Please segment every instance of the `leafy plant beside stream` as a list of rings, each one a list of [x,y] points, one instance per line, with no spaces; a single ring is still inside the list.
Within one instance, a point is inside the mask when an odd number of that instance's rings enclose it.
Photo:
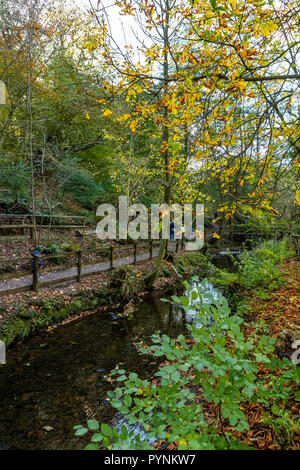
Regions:
[[[239,260],[233,259],[233,262],[236,266],[236,272],[229,272],[223,269],[214,268],[213,273],[210,279],[213,284],[219,286],[242,292],[243,289],[250,289],[260,287],[269,290],[274,290],[283,283],[282,273],[277,265],[292,253],[285,240],[279,242],[272,240],[262,243],[252,250],[243,252],[240,256]]]
[[[243,253],[240,260],[239,275],[240,282],[247,288],[253,288],[261,286],[269,290],[276,289],[283,281],[281,272],[276,266],[291,253],[285,240],[279,242],[273,241],[266,241],[251,251]]]
[[[80,425],[74,427],[76,436],[80,436],[92,431],[91,442],[86,449],[153,449],[150,443],[156,440],[163,440],[180,450],[189,449],[235,449],[248,448],[243,443],[241,438],[250,428],[245,410],[247,403],[259,404],[263,407],[265,422],[274,429],[275,437],[280,432],[285,441],[280,443],[281,448],[288,448],[296,427],[293,415],[289,408],[289,401],[295,394],[295,386],[299,377],[299,369],[288,360],[282,361],[274,357],[274,339],[264,334],[258,336],[254,334],[246,339],[241,329],[242,318],[236,314],[232,315],[225,298],[214,299],[208,295],[202,296],[201,283],[196,287],[184,282],[188,296],[172,297],[173,303],[178,304],[186,311],[193,311],[195,316],[194,324],[186,326],[190,331],[190,337],[181,335],[176,339],[172,339],[165,335],[153,335],[151,347],[141,349],[141,353],[162,357],[165,361],[156,373],[154,380],[142,380],[134,373],[127,373],[122,369],[115,369],[110,373],[115,379],[115,389],[108,393],[111,406],[124,416],[130,426],[138,426],[141,431],[137,433],[123,424],[120,429],[89,419],[87,427]],[[215,412],[208,414],[208,407]],[[260,374],[261,368],[265,372]]]

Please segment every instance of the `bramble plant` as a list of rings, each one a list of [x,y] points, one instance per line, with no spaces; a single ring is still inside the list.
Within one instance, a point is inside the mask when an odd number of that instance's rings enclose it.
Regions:
[[[102,448],[113,449],[153,449],[151,442],[164,439],[168,444],[176,442],[179,450],[190,449],[249,449],[234,437],[234,432],[250,430],[242,404],[246,402],[261,403],[267,406],[271,397],[273,416],[280,416],[280,425],[287,425],[291,427],[292,419],[284,408],[293,388],[285,389],[286,382],[295,383],[299,369],[292,364],[270,358],[274,350],[274,339],[264,335],[246,340],[240,326],[244,319],[236,315],[232,315],[224,296],[217,300],[208,295],[202,296],[200,282],[196,287],[184,282],[188,296],[172,296],[172,302],[179,305],[186,311],[194,310],[195,318],[194,324],[186,326],[190,331],[190,339],[182,335],[173,340],[166,335],[152,335],[153,346],[142,348],[141,353],[162,357],[168,361],[155,373],[156,381],[142,380],[134,373],[126,374],[124,369],[115,369],[110,373],[115,377],[116,389],[108,393],[111,405],[123,415],[129,425],[140,426],[141,432],[137,433],[123,425],[120,429],[103,424],[99,425],[95,420],[88,420],[88,427],[80,425],[75,426],[75,435],[80,436],[92,431],[91,443],[85,449],[98,449],[100,444]],[[208,421],[201,405],[206,402],[214,403],[216,412],[214,422]],[[268,366],[270,373],[262,378],[257,377],[258,365]],[[269,390],[266,385],[271,382],[276,384],[276,389]],[[230,432],[225,431],[225,424],[230,424]],[[198,389],[199,396],[193,392],[195,385]],[[271,375],[272,370],[277,370],[276,376]],[[278,375],[279,367],[285,371]]]

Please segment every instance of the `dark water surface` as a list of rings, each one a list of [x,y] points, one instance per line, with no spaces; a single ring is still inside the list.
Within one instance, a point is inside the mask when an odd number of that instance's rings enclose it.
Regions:
[[[7,357],[7,365],[0,368],[0,448],[9,449],[82,449],[89,439],[74,437],[73,425],[84,424],[87,418],[95,418],[101,422],[114,423],[118,420],[115,412],[105,400],[106,395],[111,386],[105,375],[118,364],[128,372],[133,371],[145,378],[150,376],[159,366],[155,359],[138,353],[137,346],[141,341],[151,344],[151,334],[159,331],[173,337],[186,332],[186,323],[192,321],[192,315],[186,314],[180,309],[159,299],[175,293],[176,289],[148,294],[142,301],[132,305],[133,315],[122,319],[123,312],[99,313],[73,323],[59,327],[48,333],[43,333],[30,337],[24,342],[8,350]],[[214,286],[208,285],[207,290],[214,294]]]
[[[87,418],[95,418],[101,421],[111,422],[114,412],[108,403],[103,401],[110,386],[104,376],[118,364],[129,371],[134,371],[144,377],[149,376],[157,367],[155,359],[146,357],[138,353],[136,343],[143,341],[151,343],[150,336],[157,330],[174,337],[186,331],[184,313],[169,304],[159,301],[166,293],[158,292],[147,296],[142,302],[135,305],[132,319],[120,319],[115,313],[107,314],[100,313],[58,328],[49,333],[45,333],[30,337],[27,341],[9,350],[7,356],[7,365],[0,368],[0,443],[3,448],[24,449],[81,449],[85,439],[74,437],[73,425],[85,422]],[[42,428],[46,427],[54,428],[49,431]]]

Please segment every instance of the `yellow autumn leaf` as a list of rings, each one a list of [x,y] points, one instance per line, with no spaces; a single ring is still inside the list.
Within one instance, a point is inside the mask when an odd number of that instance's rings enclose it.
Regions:
[[[90,119],[90,115],[88,111],[87,111],[85,116],[87,120],[88,119],[89,120]]]
[[[237,80],[235,83],[236,87],[242,92],[244,92],[246,88],[246,82],[243,80]]]
[[[112,115],[112,113],[109,109],[105,109],[103,112],[103,116],[108,116]]]
[[[267,21],[261,28],[261,35],[265,37],[267,37],[277,29],[277,24],[271,21]]]
[[[179,447],[181,445],[186,445],[187,443],[188,442],[182,439],[180,439],[178,443]]]
[[[279,215],[279,212],[270,206],[269,205],[265,205],[265,209],[272,213],[276,215]]]
[[[220,235],[214,232],[213,234],[213,238],[215,238],[220,239]]]

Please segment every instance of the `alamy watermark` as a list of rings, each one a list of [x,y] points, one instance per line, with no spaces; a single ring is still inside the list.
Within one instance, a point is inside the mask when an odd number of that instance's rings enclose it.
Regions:
[[[2,341],[0,341],[0,365],[5,365],[6,363],[6,346],[4,342]]]
[[[296,365],[300,364],[300,340],[295,340],[292,344],[292,348],[297,350],[292,354],[291,359],[294,365]]]
[[[171,239],[180,240],[184,236],[187,241],[186,246],[186,250],[190,251],[199,250],[204,246],[204,204],[185,204],[182,206],[178,204],[173,204],[170,206],[166,204],[152,204],[150,209],[140,203],[129,205],[129,200],[127,196],[120,196],[118,210],[111,204],[101,204],[97,209],[96,215],[103,218],[97,225],[96,232],[98,239],[115,239],[118,231],[118,235],[119,239],[126,239],[129,237],[134,240],[163,239]]]

